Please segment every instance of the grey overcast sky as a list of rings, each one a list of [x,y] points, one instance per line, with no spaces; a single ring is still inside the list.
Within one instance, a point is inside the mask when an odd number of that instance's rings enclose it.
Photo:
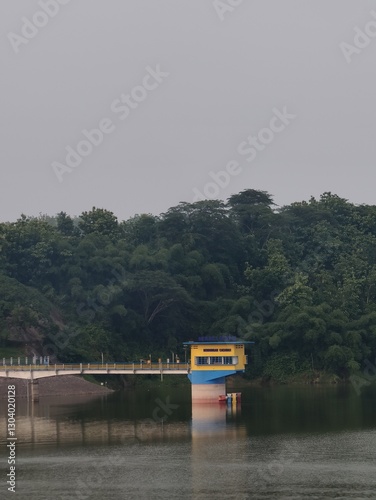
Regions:
[[[225,198],[246,188],[263,189],[274,195],[275,202],[280,206],[331,191],[356,203],[376,204],[375,173],[376,141],[376,1],[366,0],[1,0],[0,32],[1,78],[0,221],[15,220],[23,213],[29,215],[66,213],[76,215],[95,206],[111,210],[122,220],[139,213],[158,214],[179,203],[205,197]],[[101,127],[103,132],[88,132]]]

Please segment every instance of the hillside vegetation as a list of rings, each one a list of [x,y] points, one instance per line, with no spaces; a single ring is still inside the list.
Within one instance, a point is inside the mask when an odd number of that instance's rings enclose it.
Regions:
[[[289,376],[309,371],[326,371],[344,378],[360,370],[367,359],[374,359],[376,354],[376,206],[356,206],[331,193],[276,209],[271,196],[266,192],[249,189],[230,197],[227,203],[215,200],[179,204],[159,216],[143,214],[121,222],[108,210],[95,208],[73,219],[63,212],[54,217],[44,216],[37,218],[23,216],[15,222],[0,224],[0,355],[10,349],[21,349],[26,354],[48,355],[61,361],[100,360],[102,355],[108,360],[131,361],[143,358],[171,357],[171,350],[184,360],[182,341],[196,339],[200,336],[229,334],[256,342],[250,353],[249,377],[261,376],[281,380]]]

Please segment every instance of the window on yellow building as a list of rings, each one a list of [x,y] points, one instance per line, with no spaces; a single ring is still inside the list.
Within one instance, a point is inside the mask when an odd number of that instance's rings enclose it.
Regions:
[[[210,359],[209,363],[212,365],[222,365],[223,363],[223,358],[221,357],[210,357]]]
[[[195,357],[195,363],[197,366],[210,365],[234,365],[238,364],[238,356],[209,357],[203,356],[199,356]]]
[[[196,362],[194,363],[197,365],[207,365],[208,363],[208,357],[201,357],[199,356],[195,358]]]

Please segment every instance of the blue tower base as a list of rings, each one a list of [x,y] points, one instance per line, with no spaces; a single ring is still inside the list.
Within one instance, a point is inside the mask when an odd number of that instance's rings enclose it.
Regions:
[[[226,377],[237,372],[233,370],[203,370],[201,371],[192,371],[188,376],[189,379],[192,385],[192,403],[198,402],[199,403],[210,403],[219,401],[219,396],[226,394]]]

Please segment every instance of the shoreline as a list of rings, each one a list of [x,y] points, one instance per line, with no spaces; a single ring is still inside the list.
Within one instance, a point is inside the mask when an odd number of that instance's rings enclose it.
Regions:
[[[332,373],[322,372],[304,372],[293,375],[290,375],[280,380],[271,378],[259,377],[252,379],[234,377],[234,376],[229,377],[227,383],[231,386],[235,385],[252,386],[262,387],[283,386],[309,386],[346,385],[352,382],[350,379],[344,379]]]
[[[48,377],[46,378],[38,379],[39,385],[39,397],[55,396],[90,395],[106,395],[114,392],[113,390],[106,387],[88,381],[79,376],[71,375],[66,376]],[[0,399],[3,399],[7,398],[7,391],[8,385],[15,385],[16,397],[27,398],[28,393],[27,386],[28,380],[11,378],[0,378]]]
[[[282,386],[321,386],[348,385],[352,381],[348,379],[343,379],[333,374],[317,372],[313,375],[312,373],[301,373],[294,376],[290,376],[283,380],[267,379],[260,377],[253,379],[249,379],[237,376],[230,376],[227,380],[227,386],[229,390],[236,389],[243,387],[255,387],[264,388]],[[39,385],[39,397],[55,397],[74,396],[97,395],[107,395],[115,392],[115,390],[89,381],[78,375],[70,375],[68,376],[61,376],[38,379]],[[9,378],[0,378],[0,400],[7,398],[7,389],[8,385],[14,385],[16,389],[16,397],[27,398],[28,394],[27,384],[29,380]],[[160,380],[148,380],[146,385],[160,384]],[[129,386],[135,385],[132,381],[128,381]],[[141,385],[145,385],[145,381],[139,381]],[[171,380],[172,386],[177,383]]]

